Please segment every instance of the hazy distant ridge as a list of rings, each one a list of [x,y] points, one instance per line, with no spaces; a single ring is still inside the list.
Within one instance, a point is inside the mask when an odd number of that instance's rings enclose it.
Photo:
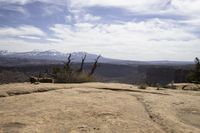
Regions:
[[[3,57],[11,58],[30,59],[48,60],[55,61],[65,61],[67,58],[69,54],[70,53],[62,53],[58,51],[54,50],[41,51],[37,50],[32,50],[34,51],[24,52],[16,52],[0,51],[0,56]],[[191,64],[194,62],[180,61],[142,61],[138,61],[120,60],[116,59],[106,58],[102,56],[100,59],[100,62],[103,63],[117,64],[132,65],[141,65],[145,64],[150,65],[178,65]],[[86,62],[92,62],[96,59],[98,55],[84,52],[73,52],[72,55],[72,61],[75,62],[80,62],[82,57],[86,54],[87,56]]]

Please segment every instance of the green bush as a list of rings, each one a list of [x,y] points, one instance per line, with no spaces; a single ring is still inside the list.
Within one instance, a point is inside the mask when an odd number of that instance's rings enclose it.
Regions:
[[[200,83],[200,62],[199,58],[196,57],[195,60],[195,66],[194,70],[193,70],[189,73],[187,77],[187,81],[193,83]]]

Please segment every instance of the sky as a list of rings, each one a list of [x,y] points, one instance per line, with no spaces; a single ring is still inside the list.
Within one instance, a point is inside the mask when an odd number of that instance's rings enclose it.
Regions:
[[[129,60],[140,60],[147,61],[160,60],[183,61],[193,61],[195,57],[200,57],[200,0],[0,0],[0,50],[7,50],[13,52],[22,52],[36,50],[55,50],[66,53],[83,51],[89,53],[100,54],[106,57]]]

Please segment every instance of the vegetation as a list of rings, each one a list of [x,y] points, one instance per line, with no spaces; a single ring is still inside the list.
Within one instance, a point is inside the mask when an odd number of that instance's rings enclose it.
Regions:
[[[53,68],[52,73],[48,73],[48,75],[52,76],[54,78],[54,82],[59,83],[76,83],[89,82],[94,81],[94,77],[92,76],[94,73],[97,67],[98,61],[100,57],[101,56],[98,56],[93,65],[90,72],[87,72],[83,70],[84,65],[86,57],[86,55],[85,54],[83,58],[82,56],[82,59],[80,67],[78,70],[73,70],[75,69],[71,68],[72,59],[71,58],[71,54],[70,54],[67,59],[67,62],[64,62],[64,66],[63,68],[55,67]]]
[[[147,85],[146,84],[142,84],[137,87],[140,89],[146,89],[147,87]]]
[[[194,70],[192,70],[189,74],[187,78],[188,82],[193,83],[200,83],[200,62],[199,58],[196,57],[195,60],[195,66]]]
[[[22,72],[16,71],[12,70],[14,71],[8,70],[1,70],[0,68],[0,84],[6,83],[21,82],[27,82],[28,80],[27,81],[27,76]]]
[[[145,83],[149,86],[155,86],[156,88],[156,83],[159,83],[161,86],[169,84],[173,79],[175,83],[181,83],[179,82],[186,83],[186,76],[190,73],[191,69],[194,65],[180,65],[170,66],[144,65],[130,65],[128,64],[124,65],[114,64],[110,63],[105,63],[101,65],[101,68],[98,68],[99,64],[97,64],[97,68],[94,74],[88,78],[93,78],[95,74],[95,80],[101,82],[114,82],[112,81],[123,83],[145,84]],[[6,59],[6,63],[0,61],[0,83],[24,82],[29,81],[30,76],[34,76],[38,78],[48,77],[49,78],[55,78],[50,74],[53,74],[53,67],[55,71],[62,71],[65,64],[59,61],[55,61],[48,63],[43,62],[45,61],[32,60],[32,59],[28,60],[31,64],[27,64],[25,61],[16,59],[10,60]],[[94,64],[95,63],[91,63],[85,62],[81,70],[81,63],[75,63],[72,56],[72,60],[70,64],[71,69],[73,69],[74,74],[79,72],[82,77],[82,73],[87,77],[91,71],[91,69]],[[177,74],[177,68],[182,70],[184,70]],[[69,61],[66,56],[66,62]],[[147,77],[144,80],[143,76]],[[83,54],[82,59],[85,58]],[[87,57],[86,61],[88,59],[88,55]],[[80,72],[78,71],[80,68]]]

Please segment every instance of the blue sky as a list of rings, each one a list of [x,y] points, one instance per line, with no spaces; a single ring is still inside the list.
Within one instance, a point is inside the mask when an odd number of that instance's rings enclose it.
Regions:
[[[84,51],[86,52],[100,54],[107,57],[113,58],[133,60],[172,60],[191,61],[196,57],[200,57],[200,0],[0,0],[0,50],[5,50],[18,52],[25,51],[30,51],[35,49],[46,50],[52,49],[63,52],[71,52]]]

